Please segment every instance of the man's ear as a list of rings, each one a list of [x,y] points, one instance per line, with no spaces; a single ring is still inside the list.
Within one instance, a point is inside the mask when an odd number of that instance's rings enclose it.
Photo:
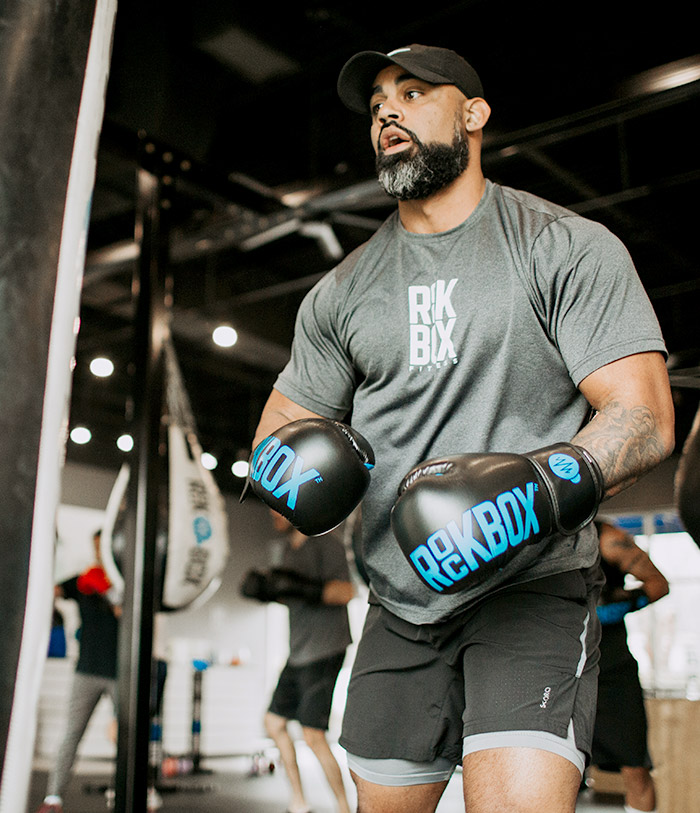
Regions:
[[[490,116],[491,108],[483,98],[475,97],[467,100],[465,108],[465,125],[468,132],[474,132],[482,129],[486,124]]]

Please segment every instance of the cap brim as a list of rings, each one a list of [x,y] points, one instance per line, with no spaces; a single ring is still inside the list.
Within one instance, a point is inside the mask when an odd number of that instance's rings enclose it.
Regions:
[[[342,68],[338,78],[337,87],[338,94],[343,104],[352,111],[365,114],[369,113],[369,98],[372,81],[381,70],[389,65],[396,64],[393,60],[380,52],[372,51],[364,51],[353,56]]]

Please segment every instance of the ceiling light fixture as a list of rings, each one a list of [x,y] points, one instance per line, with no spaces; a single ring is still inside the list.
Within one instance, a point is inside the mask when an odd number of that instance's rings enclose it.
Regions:
[[[132,436],[128,434],[123,434],[117,439],[116,444],[119,449],[124,452],[131,452],[134,446],[134,441]]]
[[[201,456],[201,462],[205,469],[212,471],[218,466],[218,461],[216,457],[212,454],[207,452],[203,452]]]
[[[237,332],[233,327],[226,325],[220,325],[213,331],[212,336],[213,340],[218,346],[225,347],[232,347],[237,342],[238,336]]]
[[[105,378],[111,376],[114,371],[114,365],[112,361],[105,357],[95,357],[90,364],[90,370],[95,377]]]
[[[75,443],[81,445],[89,443],[92,437],[90,430],[83,426],[77,426],[70,432],[70,439]]]
[[[237,26],[230,26],[224,30],[200,42],[199,48],[212,56],[220,62],[240,73],[252,82],[261,83],[295,73],[299,70],[299,64],[276,48],[257,38],[249,32]]]
[[[232,465],[231,470],[234,476],[241,478],[244,478],[248,475],[249,465],[247,460],[238,460]]]
[[[628,81],[625,85],[626,91],[638,94],[653,94],[689,84],[700,79],[700,56],[693,56],[666,64],[639,74]]]

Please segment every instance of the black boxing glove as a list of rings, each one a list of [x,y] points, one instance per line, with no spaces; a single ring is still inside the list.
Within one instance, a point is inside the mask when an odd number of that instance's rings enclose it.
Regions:
[[[369,486],[370,472],[374,465],[374,454],[370,445],[362,435],[343,423],[328,419],[313,418],[299,420],[285,425],[257,445],[251,456],[248,477],[241,499],[245,499],[248,487],[264,502],[291,522],[293,526],[307,536],[318,535],[330,531],[344,520],[359,503]]]
[[[595,517],[603,492],[603,478],[597,463],[585,449],[566,443],[560,443],[523,455],[503,453],[467,454],[428,461],[412,469],[400,484],[398,497],[391,511],[391,523],[394,534],[409,562],[424,584],[438,593],[453,593],[468,589],[503,567],[526,545],[538,542],[554,533],[574,535]]]
[[[240,586],[240,592],[243,597],[257,600],[265,602],[272,600],[267,591],[267,583],[266,574],[260,571],[252,570],[246,574]]]
[[[312,579],[292,570],[277,568],[265,573],[255,570],[248,573],[243,580],[241,587],[241,592],[243,596],[264,602],[279,601],[290,598],[299,598],[311,604],[317,604],[322,603],[323,583]]]

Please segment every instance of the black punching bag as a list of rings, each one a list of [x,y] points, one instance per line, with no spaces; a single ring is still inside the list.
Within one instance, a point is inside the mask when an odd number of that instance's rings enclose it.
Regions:
[[[0,434],[4,442],[0,467],[0,581],[0,813],[18,813],[25,810],[32,762],[39,695],[51,624],[55,527],[65,446],[65,438],[86,240],[117,0],[2,0],[0,7],[0,321]]]
[[[683,447],[676,474],[675,487],[677,506],[680,518],[686,530],[700,548],[700,406],[691,429]]]

